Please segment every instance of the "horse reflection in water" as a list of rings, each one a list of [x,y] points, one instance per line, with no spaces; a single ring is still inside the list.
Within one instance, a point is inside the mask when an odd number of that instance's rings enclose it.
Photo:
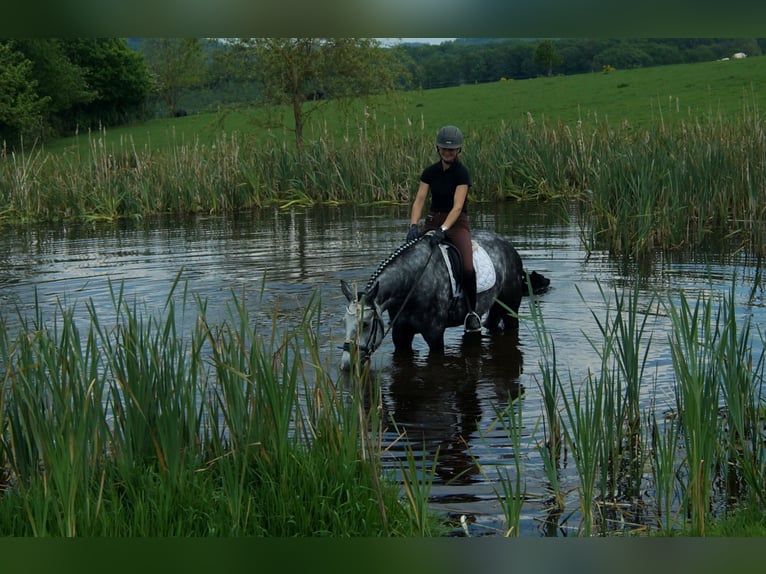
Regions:
[[[456,349],[448,347],[443,354],[431,354],[423,359],[403,354],[394,354],[389,372],[382,376],[384,414],[389,422],[393,440],[400,433],[403,439],[398,444],[406,445],[416,453],[416,460],[421,461],[424,448],[427,462],[436,459],[435,475],[443,482],[452,486],[472,483],[480,471],[470,450],[472,441],[481,441],[480,428],[483,418],[485,427],[489,425],[494,416],[524,392],[518,381],[523,368],[523,356],[520,350],[516,331],[490,337],[476,338],[466,334]],[[404,453],[391,452],[398,458],[402,458]],[[500,440],[507,444],[506,437],[492,440]]]

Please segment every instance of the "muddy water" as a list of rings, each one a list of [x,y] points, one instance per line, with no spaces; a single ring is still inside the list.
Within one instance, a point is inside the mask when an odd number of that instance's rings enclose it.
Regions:
[[[0,239],[0,304],[4,315],[17,306],[30,309],[36,297],[45,311],[53,313],[58,304],[76,304],[86,318],[85,301],[91,301],[102,319],[112,312],[112,291],[121,287],[125,296],[160,312],[176,279],[191,293],[207,300],[209,319],[224,313],[231,293],[246,294],[251,316],[268,325],[278,302],[281,321],[297,321],[311,295],[319,291],[322,303],[321,329],[328,361],[336,364],[343,335],[340,319],[345,301],[338,284],[340,279],[363,284],[381,261],[405,239],[408,219],[407,206],[378,208],[326,207],[290,210],[269,210],[237,217],[202,217],[182,222],[162,220],[76,226],[35,226],[6,229]],[[565,536],[576,532],[579,520],[575,470],[572,460],[561,469],[562,492],[567,493],[562,516],[549,517],[548,486],[537,449],[542,437],[540,350],[531,329],[523,326],[518,333],[464,340],[461,329],[448,330],[444,356],[429,357],[423,341],[416,337],[416,356],[405,359],[393,356],[389,338],[373,356],[373,367],[381,380],[385,412],[392,422],[385,438],[394,445],[386,453],[386,466],[396,473],[404,444],[403,432],[418,457],[424,448],[426,461],[439,454],[433,471],[432,506],[454,519],[458,533],[462,515],[470,535],[496,535],[505,533],[504,515],[498,501],[499,477],[513,471],[516,456],[522,462],[524,487],[527,494],[521,517],[522,536]],[[652,347],[647,366],[651,381],[643,387],[642,407],[659,411],[673,409],[672,369],[667,341],[668,321],[651,295],[672,296],[682,290],[691,298],[702,292],[735,289],[742,314],[752,314],[757,325],[766,317],[762,293],[754,288],[756,271],[745,253],[727,257],[714,249],[705,254],[657,257],[640,268],[617,261],[600,251],[586,252],[576,214],[551,206],[472,205],[472,226],[497,231],[512,238],[528,269],[539,271],[551,279],[551,289],[537,300],[546,328],[555,344],[558,368],[577,384],[601,364],[591,342],[601,338],[598,322],[613,303],[614,290],[630,289],[638,282]],[[523,396],[522,448],[516,449],[496,418],[515,397]]]

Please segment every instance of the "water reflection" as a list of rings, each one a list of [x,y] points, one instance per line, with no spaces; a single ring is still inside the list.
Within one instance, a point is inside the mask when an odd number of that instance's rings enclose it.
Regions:
[[[465,485],[476,481],[480,471],[474,459],[476,454],[471,451],[471,442],[478,439],[482,420],[485,428],[494,417],[523,392],[519,379],[522,372],[523,355],[519,347],[518,334],[509,333],[490,337],[462,337],[459,344],[448,347],[443,355],[427,355],[421,358],[405,353],[394,354],[388,370],[383,377],[385,383],[384,404],[387,414],[396,426],[397,431],[406,434],[406,444],[421,457],[423,449],[430,461],[438,454],[437,476],[441,482],[453,485]]]

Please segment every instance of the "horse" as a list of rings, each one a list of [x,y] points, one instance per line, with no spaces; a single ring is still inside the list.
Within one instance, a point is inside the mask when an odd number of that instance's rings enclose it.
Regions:
[[[345,315],[345,339],[340,368],[347,371],[352,363],[352,354],[360,363],[368,360],[390,330],[396,352],[411,352],[414,336],[419,333],[428,345],[429,353],[444,352],[444,329],[461,325],[467,312],[467,306],[460,290],[460,261],[448,262],[459,257],[457,249],[447,242],[432,247],[429,233],[403,244],[379,264],[362,291],[355,292],[345,280],[341,280],[341,288],[348,302]],[[521,259],[510,240],[496,233],[484,230],[474,230],[472,234],[477,285],[477,313],[485,318],[482,325],[491,332],[518,329],[518,311],[523,295],[528,294],[530,282],[534,293],[546,289],[550,281],[535,271],[528,278]],[[389,315],[390,329],[385,328],[384,313]]]

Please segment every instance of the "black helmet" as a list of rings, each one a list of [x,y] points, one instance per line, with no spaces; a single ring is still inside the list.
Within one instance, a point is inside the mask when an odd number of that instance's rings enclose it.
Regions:
[[[452,125],[448,125],[443,127],[438,131],[436,139],[436,146],[439,147],[449,149],[458,149],[462,147],[463,143],[463,137],[460,129]]]

